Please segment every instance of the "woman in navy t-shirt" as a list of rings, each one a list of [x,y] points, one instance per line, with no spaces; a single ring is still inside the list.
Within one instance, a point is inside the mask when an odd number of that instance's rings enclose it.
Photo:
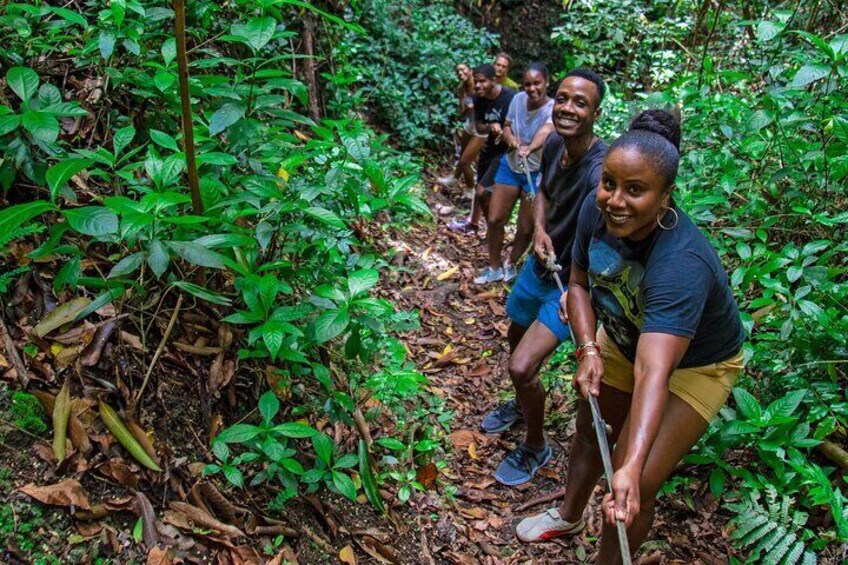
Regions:
[[[725,401],[742,370],[741,348],[746,336],[726,273],[709,241],[674,203],[672,196],[679,160],[680,127],[676,117],[662,110],[648,110],[635,118],[628,131],[609,147],[598,188],[586,198],[581,209],[574,246],[567,304],[568,319],[573,329],[579,364],[573,383],[584,398],[596,395],[604,418],[612,427],[614,477],[611,494],[604,499],[605,523],[598,563],[618,563],[619,549],[614,520],[626,522],[631,551],[635,552],[647,536],[653,520],[656,494],[678,462],[700,438]],[[516,532],[522,541],[537,541],[579,531],[584,527],[583,512],[603,469],[587,401],[579,402],[577,429],[569,455],[566,495],[560,507],[521,521]]]

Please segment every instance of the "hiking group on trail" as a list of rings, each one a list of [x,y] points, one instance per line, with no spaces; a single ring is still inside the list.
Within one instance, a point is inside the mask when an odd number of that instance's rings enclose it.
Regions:
[[[548,97],[548,72],[542,64],[530,63],[522,74],[522,91],[516,93],[503,79],[510,59],[500,53],[494,65],[458,66],[460,111],[465,122],[457,137],[458,162],[451,176],[439,180],[448,187],[462,183],[473,192],[470,218],[452,221],[448,229],[467,234],[478,233],[481,216],[485,217],[489,263],[473,283],[510,282],[506,311],[510,321],[507,337],[510,353],[508,369],[516,397],[491,410],[480,423],[486,433],[500,433],[523,421],[527,425],[524,440],[495,467],[494,478],[504,486],[525,484],[553,457],[544,432],[546,392],[538,376],[542,365],[563,341],[573,339],[578,368],[571,382],[579,394],[575,433],[569,450],[565,493],[559,506],[522,520],[515,531],[520,541],[535,542],[579,532],[586,526],[583,514],[604,467],[588,398],[595,397],[602,419],[609,424],[614,474],[601,508],[605,517],[598,563],[626,563],[646,538],[652,525],[657,493],[674,468],[703,434],[728,397],[743,368],[741,348],[746,337],[727,274],[710,242],[673,200],[680,157],[681,122],[676,112],[651,108],[634,117],[627,131],[608,145],[595,134],[594,125],[601,116],[606,84],[596,71],[574,68],[557,84],[553,100]],[[513,247],[507,261],[503,263],[504,229],[516,203],[520,201]],[[629,549],[619,543],[615,522],[626,525]],[[517,265],[532,242],[532,249],[519,274]],[[562,292],[554,277],[568,282]]]

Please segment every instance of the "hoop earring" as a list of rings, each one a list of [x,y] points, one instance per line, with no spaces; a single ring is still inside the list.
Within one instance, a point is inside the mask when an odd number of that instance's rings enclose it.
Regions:
[[[668,207],[670,208],[666,208],[666,213],[671,212],[674,217],[674,221],[672,225],[667,227],[668,226],[663,225],[661,219],[665,217],[665,213],[657,216],[656,221],[657,225],[662,229],[668,231],[672,230],[678,225],[679,221],[679,216],[674,208]]]

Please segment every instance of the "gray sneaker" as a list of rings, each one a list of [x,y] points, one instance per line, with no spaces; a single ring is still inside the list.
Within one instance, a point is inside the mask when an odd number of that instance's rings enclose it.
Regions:
[[[494,269],[490,267],[486,267],[486,268],[478,277],[474,279],[474,283],[478,285],[483,285],[503,280],[504,278],[504,272],[503,268]]]
[[[509,486],[516,486],[530,481],[539,469],[552,458],[552,449],[546,444],[542,451],[537,451],[522,442],[499,466],[493,477],[500,483]]]
[[[481,423],[481,428],[488,433],[498,433],[506,430],[524,419],[515,399],[505,402],[495,409],[486,415]]]
[[[518,273],[515,267],[510,264],[506,264],[503,269],[504,273],[503,282],[509,282],[517,277]]]

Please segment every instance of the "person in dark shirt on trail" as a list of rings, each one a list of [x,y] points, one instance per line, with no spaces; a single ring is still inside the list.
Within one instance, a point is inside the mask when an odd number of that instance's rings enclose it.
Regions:
[[[677,117],[663,110],[647,110],[634,119],[629,130],[612,144],[603,163],[601,183],[582,205],[575,238],[567,299],[561,302],[573,327],[579,365],[573,383],[582,398],[596,396],[604,419],[610,426],[614,475],[601,507],[605,518],[597,563],[621,563],[615,521],[625,522],[631,552],[637,551],[651,529],[657,492],[684,455],[698,441],[725,402],[743,368],[742,347],[746,336],[728,277],[710,243],[672,199],[679,162],[680,126]],[[602,461],[593,429],[589,403],[581,399],[569,459],[565,498],[560,506],[520,521],[516,534],[521,541],[530,542],[578,532],[585,526],[583,512],[602,472]]]
[[[516,91],[500,85],[495,80],[495,70],[492,65],[484,64],[474,68],[475,96],[473,101],[474,113],[475,136],[486,141],[479,155],[477,166],[477,181],[475,196],[473,201],[471,217],[467,220],[452,221],[448,228],[462,233],[470,233],[477,230],[481,215],[487,210],[488,196],[486,189],[494,185],[494,181],[501,157],[509,147],[502,139],[502,130],[510,103]],[[471,157],[466,150],[457,165],[457,170],[469,166]]]
[[[534,201],[534,250],[536,257],[527,260],[507,300],[507,313],[511,320],[508,337],[511,353],[508,370],[518,399],[508,401],[487,415],[480,426],[485,432],[494,433],[506,430],[523,418],[527,422],[526,439],[498,467],[494,477],[504,485],[517,485],[530,481],[538,469],[550,459],[552,452],[545,439],[543,429],[546,393],[538,377],[540,366],[569,335],[567,323],[558,316],[560,293],[544,264],[552,252],[563,269],[563,276],[568,276],[572,243],[577,226],[578,211],[584,199],[599,183],[602,161],[608,146],[594,134],[594,125],[601,113],[601,104],[606,87],[600,76],[588,69],[578,68],[569,72],[559,86],[553,101],[552,118],[555,130],[548,137],[542,150],[540,190]]]

